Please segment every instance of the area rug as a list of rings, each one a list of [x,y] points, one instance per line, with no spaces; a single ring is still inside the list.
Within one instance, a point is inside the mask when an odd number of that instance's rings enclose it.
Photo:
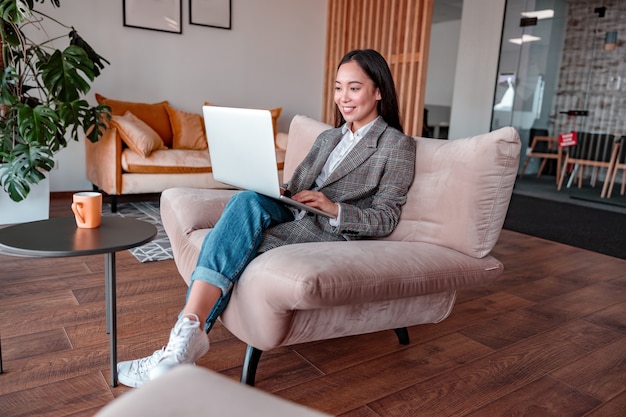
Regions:
[[[103,204],[103,216],[113,216],[130,217],[149,222],[157,227],[158,233],[156,238],[148,243],[138,247],[129,250],[134,257],[141,262],[149,262],[173,259],[173,255],[171,245],[162,225],[160,213],[159,202],[130,202],[126,203],[118,203],[117,212],[111,213],[110,204]]]
[[[504,228],[510,230],[577,247],[601,253],[626,260],[626,214],[583,206],[520,195],[514,193],[507,214],[504,224]]]
[[[610,198],[601,198],[602,183],[594,188],[586,187],[579,189],[574,186],[569,190],[570,198],[615,206],[626,207],[626,195],[620,195],[620,190],[621,184],[616,184]]]

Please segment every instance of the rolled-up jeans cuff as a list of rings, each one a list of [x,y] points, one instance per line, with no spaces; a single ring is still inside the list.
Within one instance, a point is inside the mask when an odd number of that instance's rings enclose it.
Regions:
[[[191,281],[199,280],[220,288],[223,296],[230,292],[233,284],[230,280],[223,275],[217,272],[207,268],[201,266],[197,266],[191,276]]]

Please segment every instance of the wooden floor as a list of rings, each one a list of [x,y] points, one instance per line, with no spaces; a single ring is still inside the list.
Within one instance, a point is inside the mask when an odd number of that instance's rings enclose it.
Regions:
[[[257,374],[257,388],[337,416],[349,417],[404,416],[623,416],[626,409],[626,261],[504,230],[493,254],[505,264],[505,273],[495,285],[459,292],[457,303],[450,317],[438,324],[410,327],[411,344],[401,347],[392,331],[300,345],[264,353]],[[109,349],[106,335],[102,256],[56,259],[29,259],[0,256],[0,327],[4,372],[0,377],[0,416],[89,416],[130,388],[109,386]],[[126,251],[117,255],[119,359],[125,360],[147,355],[164,344],[184,299],[186,288],[172,260],[141,264]],[[198,364],[238,380],[245,346],[218,324],[211,334],[211,350]],[[51,216],[71,215],[67,197],[52,201]]]

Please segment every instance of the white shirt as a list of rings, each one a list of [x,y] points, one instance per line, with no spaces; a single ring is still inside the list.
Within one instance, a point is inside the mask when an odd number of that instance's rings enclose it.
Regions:
[[[350,124],[346,123],[342,126],[342,131],[343,135],[341,140],[336,146],[329,156],[323,168],[315,182],[316,188],[319,188],[326,180],[346,156],[368,132],[377,119],[377,118],[359,129],[353,133],[350,128]],[[341,217],[341,205],[338,205],[339,210],[337,218],[329,220],[330,225],[334,227],[339,225],[339,220]],[[300,210],[299,213],[294,213],[297,220],[302,219],[307,212],[304,210]]]
[[[353,133],[350,128],[350,125],[347,123],[342,126],[343,137],[339,143],[331,153],[315,183],[317,187],[320,187],[345,157],[368,132],[377,119],[375,119]]]

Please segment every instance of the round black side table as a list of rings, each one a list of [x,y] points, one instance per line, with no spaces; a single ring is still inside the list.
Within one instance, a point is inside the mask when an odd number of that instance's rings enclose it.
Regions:
[[[117,383],[116,270],[115,256],[116,252],[140,246],[154,239],[157,234],[157,228],[150,223],[136,219],[113,216],[103,216],[100,228],[82,229],[77,227],[74,217],[62,217],[13,225],[0,229],[0,253],[12,256],[35,257],[66,257],[105,254],[105,283],[106,327],[110,337],[111,386],[115,387]],[[2,371],[1,348],[0,350],[0,374]]]

